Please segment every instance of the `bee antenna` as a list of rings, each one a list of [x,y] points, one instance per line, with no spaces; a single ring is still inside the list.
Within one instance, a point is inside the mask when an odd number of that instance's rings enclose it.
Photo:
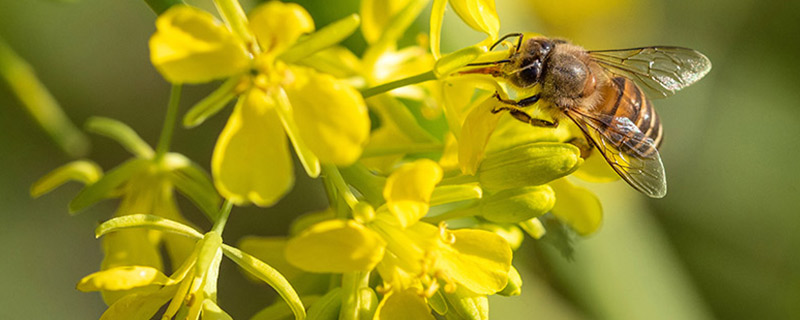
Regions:
[[[491,51],[501,43],[505,40],[512,37],[518,37],[518,42],[516,47],[516,51],[519,51],[523,37],[523,33],[511,33],[503,36],[490,47],[489,51]]]
[[[506,63],[508,63],[512,61],[509,59],[505,59],[503,60],[486,62],[474,63],[467,64],[466,66],[479,66],[492,65],[496,65]]]

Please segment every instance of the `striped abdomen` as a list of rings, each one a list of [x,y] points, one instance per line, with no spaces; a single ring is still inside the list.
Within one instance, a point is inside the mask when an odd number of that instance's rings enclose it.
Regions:
[[[614,77],[607,85],[602,88],[602,100],[596,107],[594,113],[612,116],[611,120],[601,124],[603,136],[607,137],[610,142],[621,151],[635,156],[646,157],[652,154],[662,141],[663,133],[661,123],[650,100],[646,97],[642,91],[632,80],[622,77]],[[628,123],[621,118],[627,118],[641,130],[641,134],[620,134],[616,132],[627,132]],[[645,138],[650,138],[654,142],[651,146],[644,143]],[[611,132],[609,126],[613,126],[616,130]]]

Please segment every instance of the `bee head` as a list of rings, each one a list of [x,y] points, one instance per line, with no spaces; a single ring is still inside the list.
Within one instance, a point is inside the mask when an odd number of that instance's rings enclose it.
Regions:
[[[555,44],[553,40],[545,38],[532,38],[527,40],[512,58],[513,63],[509,66],[511,70],[509,78],[514,85],[521,87],[529,87],[538,83],[542,80],[542,76],[545,66],[546,60],[552,49]]]

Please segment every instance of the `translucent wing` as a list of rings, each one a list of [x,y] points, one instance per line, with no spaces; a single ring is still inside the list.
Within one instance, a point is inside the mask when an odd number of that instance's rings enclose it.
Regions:
[[[667,188],[663,165],[653,139],[646,137],[632,121],[625,117],[615,117],[611,115],[607,115],[572,109],[566,113],[582,131],[616,172],[630,185],[639,191],[653,198],[661,198],[665,196]]]
[[[699,80],[711,70],[711,62],[706,56],[696,50],[679,47],[657,46],[640,48],[594,51],[588,52],[594,61],[611,73],[617,75],[624,76],[637,82],[651,98],[667,97]]]

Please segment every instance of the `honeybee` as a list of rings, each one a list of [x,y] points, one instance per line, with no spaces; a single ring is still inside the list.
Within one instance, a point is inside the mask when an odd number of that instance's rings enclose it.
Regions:
[[[659,46],[612,50],[588,51],[564,40],[542,37],[523,38],[523,33],[514,33],[502,37],[490,50],[509,38],[517,37],[517,43],[509,57],[499,61],[470,64],[474,68],[461,73],[481,73],[504,79],[520,89],[541,85],[540,93],[518,100],[503,99],[497,92],[495,96],[501,104],[491,112],[495,113],[505,111],[518,120],[538,127],[557,127],[560,119],[569,118],[585,135],[588,152],[594,146],[618,175],[637,190],[653,198],[663,198],[667,190],[663,164],[657,149],[664,138],[660,120],[648,96],[655,98],[667,97],[697,81],[710,71],[711,63],[707,57],[695,50],[681,47]],[[540,102],[539,107],[552,116],[552,121],[534,118],[521,108]]]

